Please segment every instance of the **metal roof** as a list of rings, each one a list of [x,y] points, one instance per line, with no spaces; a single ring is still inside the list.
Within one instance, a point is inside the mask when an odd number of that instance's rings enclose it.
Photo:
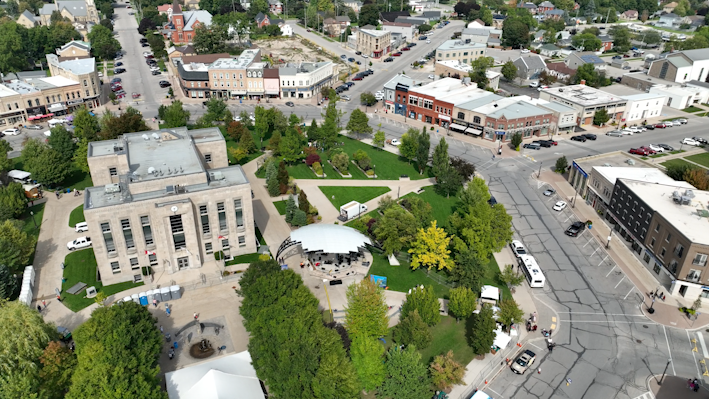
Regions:
[[[290,236],[291,240],[301,243],[302,248],[304,252],[314,252],[319,251],[332,254],[345,254],[357,252],[366,245],[373,245],[370,239],[355,229],[346,226],[325,224],[314,224],[302,227],[292,232]]]

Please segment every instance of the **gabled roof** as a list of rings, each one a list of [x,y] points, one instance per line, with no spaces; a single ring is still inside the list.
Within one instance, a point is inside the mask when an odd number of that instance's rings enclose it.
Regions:
[[[575,73],[575,70],[567,66],[565,63],[561,62],[557,62],[553,63],[550,63],[546,64],[546,68],[557,72],[563,74],[571,76]]]
[[[424,11],[421,16],[421,17],[428,18],[440,18],[441,16],[441,12],[439,11]]]
[[[34,23],[37,23],[35,16],[30,12],[28,10],[24,10],[21,15],[24,16],[30,21]]]
[[[260,24],[263,20],[267,18],[267,17],[264,13],[260,12],[255,16],[255,21]]]
[[[55,6],[55,3],[45,4],[40,10],[40,15],[51,15],[53,11],[59,10],[60,12],[65,9],[72,15],[75,17],[82,16],[87,16],[87,7],[85,1],[57,1]]]
[[[634,10],[628,10],[623,13],[626,17],[637,17],[638,15],[638,11]]]
[[[553,9],[555,10],[549,10],[545,11],[544,15],[564,15],[566,11],[558,9]]]
[[[518,58],[515,62],[520,61],[528,70],[541,69],[545,69],[546,65],[542,58],[536,54],[531,55],[523,56]]]
[[[61,52],[65,50],[70,47],[76,47],[89,51],[91,50],[91,44],[88,42],[81,41],[77,40],[72,40],[59,48],[58,51]]]
[[[197,21],[204,26],[210,26],[212,21],[212,15],[208,11],[202,10],[196,10],[194,11],[187,11],[183,12],[184,18],[184,31],[189,31],[194,30],[193,26]]]
[[[686,50],[682,51],[681,54],[683,54],[692,61],[709,60],[709,49],[705,48],[700,48],[702,49]]]
[[[380,18],[382,21],[395,22],[398,17],[409,17],[410,13],[407,11],[395,11],[391,12],[381,12],[380,14]]]
[[[545,44],[540,47],[540,49],[553,51],[557,51],[561,49],[559,47],[555,45],[550,43],[551,44]]]
[[[335,19],[339,22],[351,22],[350,18],[347,16],[336,16]]]
[[[687,67],[692,65],[692,63],[686,58],[679,54],[671,56],[670,56],[666,58],[666,60],[678,68]]]
[[[677,14],[672,13],[668,13],[660,16],[661,20],[662,18],[671,19],[675,19],[682,18],[677,15]]]
[[[544,1],[538,5],[540,6],[538,7],[551,8],[555,8],[555,5],[549,1]]]

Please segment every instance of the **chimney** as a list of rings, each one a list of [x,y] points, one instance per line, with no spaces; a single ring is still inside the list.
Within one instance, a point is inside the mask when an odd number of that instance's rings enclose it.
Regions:
[[[585,79],[583,79],[580,81],[580,85],[586,85],[586,83]]]

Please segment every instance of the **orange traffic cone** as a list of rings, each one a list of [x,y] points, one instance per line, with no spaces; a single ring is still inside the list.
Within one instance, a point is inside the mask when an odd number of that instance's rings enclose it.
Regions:
[[[486,381],[485,379],[485,385],[489,384],[488,383],[487,379]]]
[[[541,368],[538,368],[538,374],[541,374]]]

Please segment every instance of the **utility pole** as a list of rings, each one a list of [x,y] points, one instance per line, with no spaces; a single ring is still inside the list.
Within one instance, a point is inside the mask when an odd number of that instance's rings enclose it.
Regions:
[[[610,12],[610,8],[609,7],[605,23],[608,24],[608,20]]]

